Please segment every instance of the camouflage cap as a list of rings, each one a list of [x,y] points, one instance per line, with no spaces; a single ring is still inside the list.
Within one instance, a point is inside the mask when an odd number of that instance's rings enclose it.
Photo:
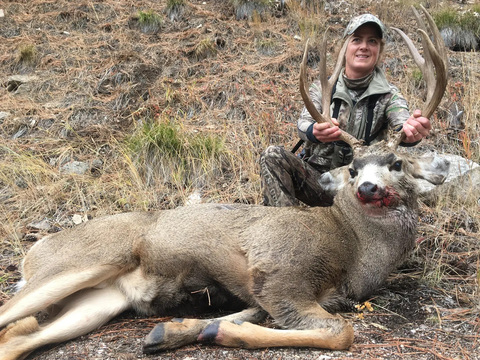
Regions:
[[[383,23],[375,16],[371,14],[362,14],[351,19],[345,30],[344,34],[344,38],[352,34],[361,26],[367,23],[372,23],[376,25],[380,31],[381,38],[383,38],[386,29]]]

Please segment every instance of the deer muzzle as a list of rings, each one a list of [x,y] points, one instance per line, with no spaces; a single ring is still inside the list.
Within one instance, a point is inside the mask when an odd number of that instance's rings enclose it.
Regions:
[[[398,204],[399,196],[398,192],[392,187],[380,187],[377,185],[367,181],[359,185],[357,191],[356,195],[358,200],[363,204],[368,204],[377,207],[389,207],[394,206]]]

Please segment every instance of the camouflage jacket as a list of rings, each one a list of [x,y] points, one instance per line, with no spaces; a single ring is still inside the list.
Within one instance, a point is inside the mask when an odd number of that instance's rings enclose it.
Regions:
[[[386,139],[389,129],[395,129],[401,126],[410,116],[407,102],[396,87],[388,82],[382,70],[377,67],[367,88],[361,95],[355,97],[355,93],[349,90],[342,75],[338,79],[335,92],[332,97],[331,114],[333,113],[335,99],[340,99],[340,107],[337,119],[342,129],[359,139],[365,140],[365,136],[368,108],[368,100],[371,95],[380,94],[373,110],[373,119],[370,134],[371,144]],[[310,163],[323,172],[340,165],[331,162],[335,147],[333,143],[321,143],[313,136],[312,131],[314,120],[305,107],[297,123],[297,129],[300,138],[306,141],[305,150],[306,157]],[[322,111],[322,99],[320,82],[316,81],[311,86],[309,91],[312,101],[320,112]]]

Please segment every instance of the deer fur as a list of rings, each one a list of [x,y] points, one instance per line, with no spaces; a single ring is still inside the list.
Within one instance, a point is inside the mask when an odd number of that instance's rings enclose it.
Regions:
[[[380,287],[392,270],[408,256],[415,244],[417,216],[416,178],[423,178],[434,183],[441,183],[448,171],[448,162],[441,159],[413,158],[393,152],[383,142],[366,148],[351,164],[323,177],[323,183],[337,184],[334,206],[326,208],[285,207],[281,208],[239,204],[202,204],[155,212],[133,212],[98,218],[71,229],[47,236],[32,247],[23,262],[24,287],[0,310],[0,327],[6,327],[0,335],[0,360],[21,358],[38,347],[54,342],[62,342],[92,331],[128,308],[144,315],[182,314],[236,304],[248,309],[216,320],[176,319],[158,325],[147,338],[144,350],[150,352],[178,347],[197,341],[250,348],[277,346],[310,346],[334,349],[347,349],[353,342],[353,326],[339,316],[329,313],[345,306],[348,302],[366,299]],[[46,324],[38,324],[32,315],[55,306]],[[263,320],[268,313],[283,330],[266,328],[255,324]]]

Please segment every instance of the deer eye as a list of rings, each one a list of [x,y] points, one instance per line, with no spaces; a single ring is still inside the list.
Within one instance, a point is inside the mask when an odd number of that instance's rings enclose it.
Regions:
[[[398,161],[397,161],[391,166],[390,170],[393,171],[401,171],[402,167],[402,161],[400,160]]]
[[[358,172],[353,169],[353,168],[349,168],[349,172],[351,177],[353,178],[356,177],[357,173]]]

